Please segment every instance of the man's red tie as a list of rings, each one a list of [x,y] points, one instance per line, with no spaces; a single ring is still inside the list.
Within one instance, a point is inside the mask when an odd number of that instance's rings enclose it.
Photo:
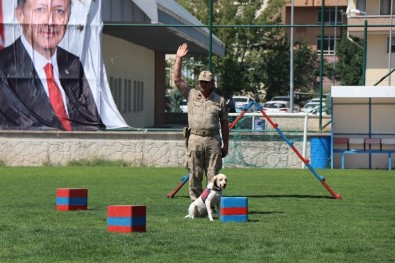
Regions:
[[[67,115],[62,97],[60,90],[58,86],[54,80],[53,72],[53,68],[52,64],[48,63],[44,68],[46,74],[49,93],[49,98],[52,106],[63,127],[65,131],[71,131],[72,127]]]

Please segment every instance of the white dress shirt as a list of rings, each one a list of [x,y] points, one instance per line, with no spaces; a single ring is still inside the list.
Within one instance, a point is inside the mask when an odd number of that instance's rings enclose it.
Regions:
[[[53,67],[54,79],[60,90],[63,100],[65,107],[66,112],[68,115],[68,112],[65,93],[61,85],[59,78],[59,70],[56,58],[57,53],[56,49],[54,54],[49,61],[48,59],[47,59],[36,51],[33,48],[23,35],[20,37],[25,48],[33,62],[36,71],[41,81],[45,91],[48,97],[49,97],[49,93],[46,74],[45,73],[44,68],[46,64],[51,63]]]

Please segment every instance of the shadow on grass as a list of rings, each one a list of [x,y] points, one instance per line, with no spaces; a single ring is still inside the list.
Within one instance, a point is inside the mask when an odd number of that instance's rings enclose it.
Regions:
[[[249,216],[250,215],[255,214],[265,215],[276,214],[282,214],[286,212],[280,211],[248,211]]]
[[[280,211],[248,211],[248,215],[270,215],[279,214],[283,214],[286,212]],[[256,222],[260,222],[262,220],[254,219],[248,219],[248,222],[252,222],[252,223]]]
[[[307,195],[232,195],[230,196],[226,195],[223,197],[238,197],[257,198],[291,198],[310,199],[335,199],[331,196],[327,196]],[[180,198],[191,199],[189,198],[191,197],[183,195],[185,196],[179,195],[181,196],[175,196],[169,199],[176,198]]]
[[[255,198],[293,198],[312,199],[334,199],[333,197],[329,196],[324,196],[306,195],[246,195],[242,197]],[[239,197],[243,195],[238,195],[240,196],[225,196],[228,197]]]
[[[170,197],[167,197],[167,194],[165,197],[168,199],[181,198],[190,199],[190,197],[189,196],[185,196],[184,194],[184,196],[182,195]]]

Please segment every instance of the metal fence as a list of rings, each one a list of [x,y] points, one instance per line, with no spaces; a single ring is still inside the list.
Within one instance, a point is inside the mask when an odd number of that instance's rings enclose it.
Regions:
[[[290,93],[294,99],[302,95],[301,103],[305,103],[310,97],[320,97],[324,94],[330,92],[331,85],[393,85],[393,52],[395,52],[395,36],[393,36],[393,17],[390,13],[382,15],[382,10],[377,14],[361,13],[355,14],[347,13],[347,5],[339,6],[334,5],[331,0],[326,2],[331,6],[325,6],[325,1],[321,1],[323,7],[316,7],[312,12],[311,18],[298,16],[296,9],[294,21],[290,21],[290,6],[276,9],[282,13],[282,20],[276,21],[267,19],[268,23],[263,23],[264,20],[255,19],[256,23],[246,23],[242,16],[237,13],[233,20],[227,18],[231,23],[221,23],[227,15],[227,10],[217,11],[213,2],[222,2],[209,0],[204,7],[209,9],[201,10],[192,9],[188,11],[197,17],[201,23],[172,24],[170,20],[168,24],[138,24],[122,25],[133,30],[137,28],[156,27],[159,32],[161,28],[204,28],[207,32],[208,41],[205,46],[208,52],[205,56],[196,56],[184,62],[184,76],[192,85],[196,83],[197,73],[200,68],[209,68],[218,73],[218,88],[221,95],[228,96],[227,91],[250,94],[259,102],[267,100],[268,90],[272,89],[270,95],[285,95]],[[226,46],[224,56],[215,56],[212,44],[216,35]],[[171,80],[172,60],[169,58],[167,68],[166,85],[170,94],[174,89],[174,84]],[[306,46],[313,56],[307,62],[297,56],[303,55],[301,46]],[[105,67],[111,67],[112,71],[123,71],[123,65],[112,64]],[[272,59],[273,67],[261,67],[268,59]],[[111,50],[111,46],[105,48],[112,53],[122,53],[122,50]],[[321,119],[319,125],[321,129],[326,125]],[[275,64],[279,59],[284,59],[283,64]],[[170,56],[176,52],[177,46],[174,46],[173,53],[169,52]],[[229,60],[240,62],[229,65]],[[166,42],[165,38],[157,40]],[[181,4],[187,1],[177,1]],[[306,66],[312,66],[306,71]],[[270,52],[277,55],[270,56]],[[269,81],[278,81],[273,84]],[[106,26],[111,29],[111,24]],[[240,83],[246,86],[240,87]],[[273,78],[273,74],[278,76]]]

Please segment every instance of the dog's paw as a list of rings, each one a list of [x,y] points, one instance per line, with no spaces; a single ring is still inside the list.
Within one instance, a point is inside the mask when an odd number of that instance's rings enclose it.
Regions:
[[[189,215],[187,215],[183,218],[189,218],[194,219],[194,216],[192,216],[188,214]]]

